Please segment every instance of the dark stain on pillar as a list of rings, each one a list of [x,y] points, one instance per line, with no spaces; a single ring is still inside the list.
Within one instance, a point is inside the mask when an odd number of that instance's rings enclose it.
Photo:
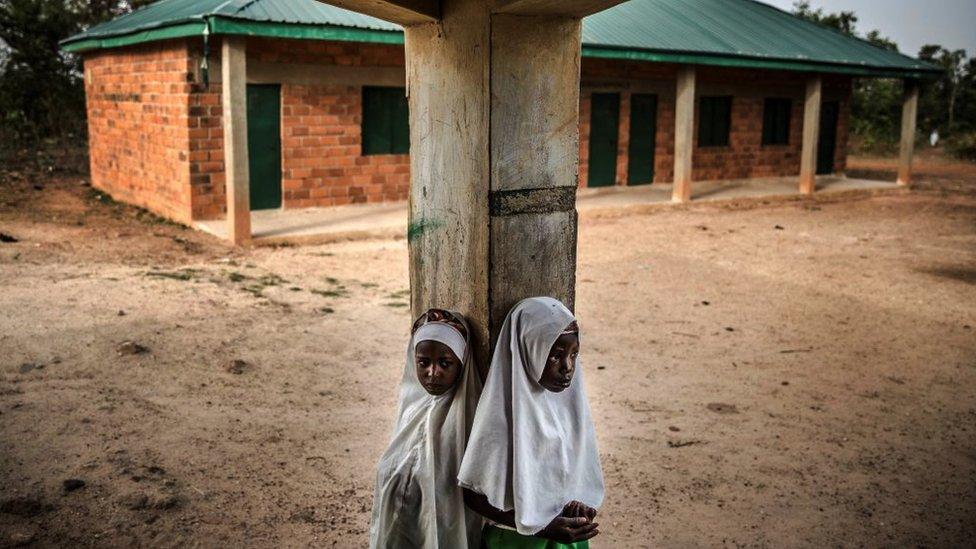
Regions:
[[[490,215],[494,217],[571,211],[575,208],[576,200],[576,186],[573,187],[559,187],[497,191],[490,193]]]

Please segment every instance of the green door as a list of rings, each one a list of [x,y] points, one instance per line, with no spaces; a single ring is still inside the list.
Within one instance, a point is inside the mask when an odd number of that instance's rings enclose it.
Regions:
[[[247,118],[250,190],[250,208],[256,210],[280,208],[282,200],[281,178],[280,85],[252,85],[248,84],[247,89]]]
[[[836,146],[839,104],[835,101],[822,103],[821,109],[820,132],[818,141],[817,164],[816,172],[818,175],[831,174],[835,171],[834,166]]]
[[[655,145],[657,109],[657,95],[635,94],[631,96],[630,127],[628,153],[628,185],[652,183],[654,177]]]
[[[588,187],[597,187],[614,185],[616,175],[619,110],[619,94],[613,93],[594,93],[591,97],[591,111],[589,147]]]

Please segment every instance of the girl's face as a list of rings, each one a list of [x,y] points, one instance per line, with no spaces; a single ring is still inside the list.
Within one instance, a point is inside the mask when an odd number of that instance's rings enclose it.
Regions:
[[[429,394],[437,396],[444,394],[453,388],[459,377],[462,367],[461,361],[448,346],[440,342],[430,340],[426,340],[417,344],[415,348],[416,372],[418,380]]]
[[[542,376],[539,382],[545,389],[557,393],[562,392],[570,386],[575,372],[576,362],[579,351],[579,338],[578,333],[567,333],[557,338],[550,350]]]

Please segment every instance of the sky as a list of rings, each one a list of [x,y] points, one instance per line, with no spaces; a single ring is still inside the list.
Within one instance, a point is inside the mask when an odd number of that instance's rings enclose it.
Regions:
[[[861,35],[876,29],[897,43],[900,51],[915,56],[922,45],[929,43],[940,44],[951,50],[964,49],[970,58],[976,56],[976,0],[810,0],[812,8],[822,8],[828,12],[853,11],[858,18],[856,28]],[[791,12],[795,0],[760,0]]]

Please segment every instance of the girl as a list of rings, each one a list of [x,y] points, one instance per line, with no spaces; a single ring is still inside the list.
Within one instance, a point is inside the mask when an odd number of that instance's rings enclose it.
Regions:
[[[488,548],[588,547],[588,540],[599,533],[593,518],[604,497],[604,486],[595,437],[578,361],[579,331],[574,316],[563,304],[553,298],[539,297],[523,300],[512,309],[502,326],[482,398],[478,406],[471,434],[458,477],[459,484],[465,488],[465,502],[493,522],[485,528],[483,540]]]
[[[481,382],[470,353],[470,331],[460,315],[441,310],[432,309],[417,319],[414,324],[401,385],[397,419],[392,439],[378,466],[370,533],[370,548],[455,548],[478,547],[482,519],[464,506],[462,491],[457,485],[456,477],[481,389]]]

